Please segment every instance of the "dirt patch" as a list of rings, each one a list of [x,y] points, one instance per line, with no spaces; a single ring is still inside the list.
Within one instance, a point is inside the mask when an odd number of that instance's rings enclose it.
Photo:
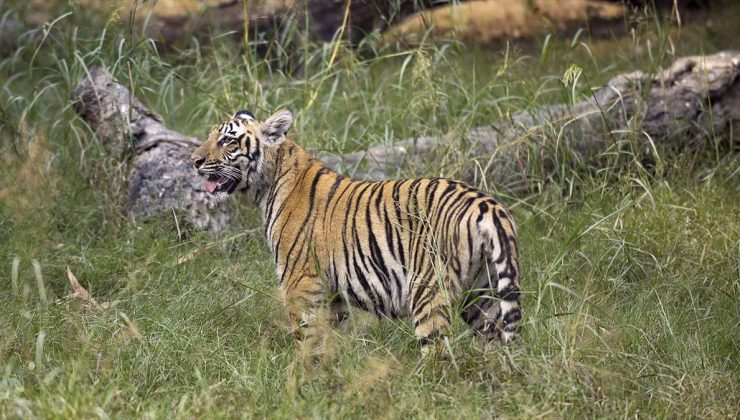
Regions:
[[[484,43],[503,38],[521,38],[552,30],[563,30],[573,25],[595,19],[606,21],[621,19],[627,11],[622,5],[593,0],[478,0],[448,5],[417,13],[407,18],[386,32],[381,39],[383,43],[400,42],[410,44],[417,44],[428,34],[434,38],[453,37],[458,39]]]

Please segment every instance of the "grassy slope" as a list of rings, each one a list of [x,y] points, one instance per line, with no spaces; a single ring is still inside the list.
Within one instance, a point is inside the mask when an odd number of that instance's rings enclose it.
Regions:
[[[364,61],[344,51],[331,70],[326,70],[330,49],[296,51],[311,63],[298,81],[263,63],[252,62],[248,70],[228,39],[161,61],[147,44],[132,45],[127,25],[112,22],[103,37],[99,29],[72,29],[84,21],[84,11],[75,8],[42,43],[28,35],[15,56],[2,59],[0,209],[0,416],[75,416],[268,415],[283,417],[318,415],[427,416],[557,416],[698,415],[737,417],[740,400],[738,384],[739,243],[737,157],[712,150],[681,157],[663,156],[665,164],[658,173],[646,170],[628,157],[607,170],[589,175],[566,170],[534,186],[531,195],[514,197],[498,191],[518,220],[522,246],[525,325],[522,340],[509,348],[482,350],[458,322],[448,340],[452,361],[421,361],[408,321],[378,321],[357,312],[347,331],[332,333],[332,345],[320,369],[305,368],[284,331],[285,317],[276,299],[272,260],[258,232],[255,212],[243,204],[237,233],[216,240],[186,229],[181,237],[171,216],[145,224],[129,222],[117,209],[122,200],[121,166],[105,159],[99,144],[69,108],[67,98],[87,66],[104,63],[179,130],[202,136],[208,124],[245,105],[263,114],[282,104],[299,110],[296,138],[314,148],[344,151],[411,135],[461,131],[515,110],[568,97],[558,79],[570,62],[582,65],[590,83],[598,84],[620,69],[653,69],[672,58],[660,46],[665,34],[649,19],[638,28],[637,45],[599,41],[569,49],[570,40],[551,40],[547,50],[495,52],[450,47]],[[737,36],[737,7],[713,17],[714,27],[698,26],[671,36],[681,54],[727,48]],[[71,292],[64,274],[67,265],[100,302],[119,301],[113,308],[100,312],[85,309],[79,301],[55,299]],[[13,258],[19,257],[18,276],[12,275]],[[40,276],[34,273],[32,261],[39,260]],[[442,166],[437,174],[455,175]]]

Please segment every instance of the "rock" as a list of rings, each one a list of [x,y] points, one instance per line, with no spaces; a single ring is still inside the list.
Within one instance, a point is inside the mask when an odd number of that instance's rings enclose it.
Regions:
[[[217,205],[219,201],[205,191],[203,179],[195,173],[189,162],[190,152],[201,142],[196,139],[167,129],[159,116],[153,113],[136,98],[105,69],[96,67],[76,86],[72,93],[76,110],[90,126],[109,154],[117,160],[130,162],[126,211],[132,217],[141,219],[164,212],[177,214],[182,224],[190,224],[200,229],[216,232],[226,229],[230,220],[228,204]]]

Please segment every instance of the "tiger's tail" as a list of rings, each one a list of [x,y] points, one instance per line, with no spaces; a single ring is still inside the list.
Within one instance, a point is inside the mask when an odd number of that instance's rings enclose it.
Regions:
[[[520,304],[519,261],[516,226],[510,214],[499,204],[492,201],[481,205],[477,224],[483,247],[483,266],[464,304],[463,319],[479,334],[489,339],[506,343],[516,337],[521,321],[522,316]]]
[[[501,340],[505,343],[516,337],[519,329],[522,317],[520,302],[520,286],[519,255],[517,241],[517,229],[511,214],[498,204],[490,215],[495,232],[490,232],[488,254],[496,272],[495,297],[500,306],[500,314],[495,326],[501,330]]]

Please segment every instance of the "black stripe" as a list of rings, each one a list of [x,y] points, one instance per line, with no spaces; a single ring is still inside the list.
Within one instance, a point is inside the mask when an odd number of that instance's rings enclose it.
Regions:
[[[510,245],[508,240],[508,236],[505,229],[504,229],[500,219],[497,217],[492,217],[496,229],[498,237],[498,241],[502,249],[499,258],[494,262],[497,264],[501,263],[505,258],[507,261],[507,267],[511,267],[511,260]]]
[[[397,240],[398,257],[402,266],[403,274],[405,277],[407,274],[407,269],[404,249],[404,245],[401,238],[401,233],[402,221],[401,216],[399,191],[403,182],[396,181],[393,186],[392,197],[396,218],[396,226],[393,228],[396,234]]]
[[[513,283],[512,278],[508,278],[510,279],[510,284],[505,287],[501,290],[495,293],[496,297],[502,300],[507,301],[519,301],[520,297],[520,292],[517,287]],[[501,278],[506,278],[502,276]]]
[[[518,308],[512,308],[510,311],[505,314],[503,318],[504,324],[511,324],[518,321],[522,318],[520,309]]]

